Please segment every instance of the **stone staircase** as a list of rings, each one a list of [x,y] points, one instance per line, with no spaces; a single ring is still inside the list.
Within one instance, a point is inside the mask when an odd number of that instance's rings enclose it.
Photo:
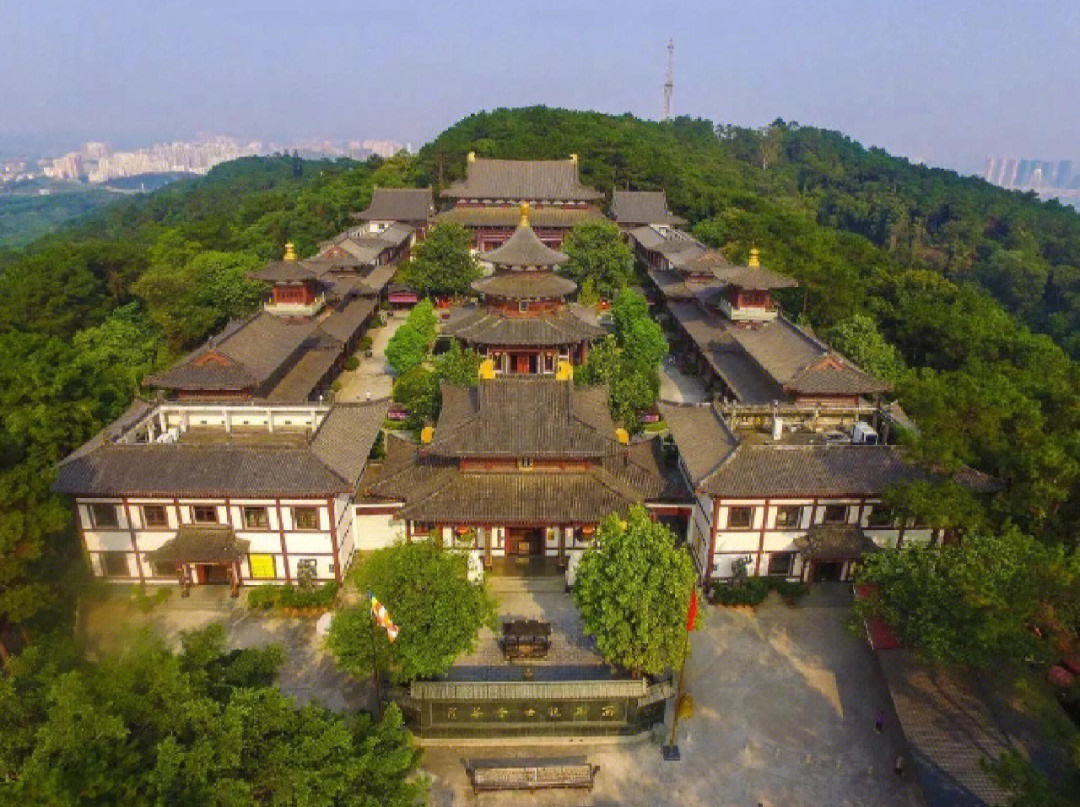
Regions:
[[[555,576],[531,577],[506,576],[502,575],[490,575],[486,578],[490,590],[497,595],[552,593],[564,593],[566,588],[564,575],[560,574]]]

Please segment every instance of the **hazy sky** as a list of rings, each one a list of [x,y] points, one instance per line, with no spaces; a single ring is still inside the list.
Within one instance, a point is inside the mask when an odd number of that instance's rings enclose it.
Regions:
[[[130,146],[206,132],[265,138],[388,138],[420,144],[470,111],[538,103],[658,117],[668,36],[676,40],[674,111],[729,123],[758,126],[778,117],[843,130],[858,139],[915,158],[966,169],[978,168],[990,152],[1055,159],[1080,157],[1080,3],[1075,0],[771,0],[755,2],[471,2],[216,0],[0,0],[0,149],[67,148],[92,137]]]

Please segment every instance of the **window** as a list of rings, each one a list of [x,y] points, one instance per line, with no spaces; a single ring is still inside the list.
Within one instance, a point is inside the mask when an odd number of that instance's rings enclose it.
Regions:
[[[518,463],[518,470],[530,470],[533,466],[533,462],[532,458],[519,458]]]
[[[196,505],[192,507],[193,521],[197,523],[218,523],[218,515],[216,506],[208,505]]]
[[[165,505],[144,505],[142,508],[143,521],[146,528],[160,528],[167,527],[168,523]]]
[[[411,528],[411,534],[415,536],[426,536],[431,532],[432,526],[431,522],[413,521]]]
[[[846,523],[848,514],[848,505],[825,505],[824,510],[823,524],[841,524]]]
[[[151,563],[152,574],[156,577],[166,578],[177,576],[177,570],[174,563],[158,561]]]
[[[314,507],[293,507],[294,528],[297,530],[317,530],[319,527],[319,522],[318,509]]]
[[[103,574],[110,577],[129,577],[131,576],[126,553],[118,551],[108,551],[100,554],[101,566]]]
[[[740,507],[730,507],[728,511],[728,520],[727,525],[729,529],[748,529],[752,527],[753,514],[754,508],[750,507],[742,506]]]
[[[790,506],[781,506],[777,508],[776,519],[776,528],[797,528],[801,521],[802,511],[802,507],[797,505]]]
[[[243,506],[244,525],[247,529],[258,530],[264,530],[269,529],[269,521],[267,508],[263,506]]]
[[[555,373],[555,358],[554,354],[547,354],[545,357],[545,371],[548,373]]]
[[[894,514],[891,508],[886,505],[880,504],[874,506],[869,514],[868,525],[872,527],[889,527],[894,526]]]
[[[526,301],[519,301],[518,306],[518,311],[523,313],[528,311],[529,307],[529,303]]]
[[[90,511],[93,526],[97,528],[116,528],[118,524],[116,505],[96,503],[90,505]]]
[[[276,562],[273,554],[249,554],[249,560],[252,579],[273,579],[277,577],[276,568]]]
[[[774,552],[769,557],[767,571],[767,575],[784,576],[790,576],[793,562],[793,553],[789,552]]]

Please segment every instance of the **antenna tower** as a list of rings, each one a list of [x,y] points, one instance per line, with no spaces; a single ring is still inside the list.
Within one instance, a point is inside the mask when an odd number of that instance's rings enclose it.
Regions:
[[[668,120],[671,116],[671,106],[673,90],[673,67],[674,49],[673,38],[669,40],[667,48],[668,53],[665,77],[665,81],[663,87],[663,119]]]

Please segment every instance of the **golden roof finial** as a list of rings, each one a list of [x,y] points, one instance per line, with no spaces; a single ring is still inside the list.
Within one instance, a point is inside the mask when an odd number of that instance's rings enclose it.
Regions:
[[[520,206],[521,217],[520,219],[519,226],[529,226],[529,211],[530,207],[528,202],[522,202]]]
[[[753,267],[760,267],[760,250],[755,246],[750,249],[748,266]]]
[[[287,242],[285,245],[284,261],[293,261],[297,260],[297,258],[293,242]]]

